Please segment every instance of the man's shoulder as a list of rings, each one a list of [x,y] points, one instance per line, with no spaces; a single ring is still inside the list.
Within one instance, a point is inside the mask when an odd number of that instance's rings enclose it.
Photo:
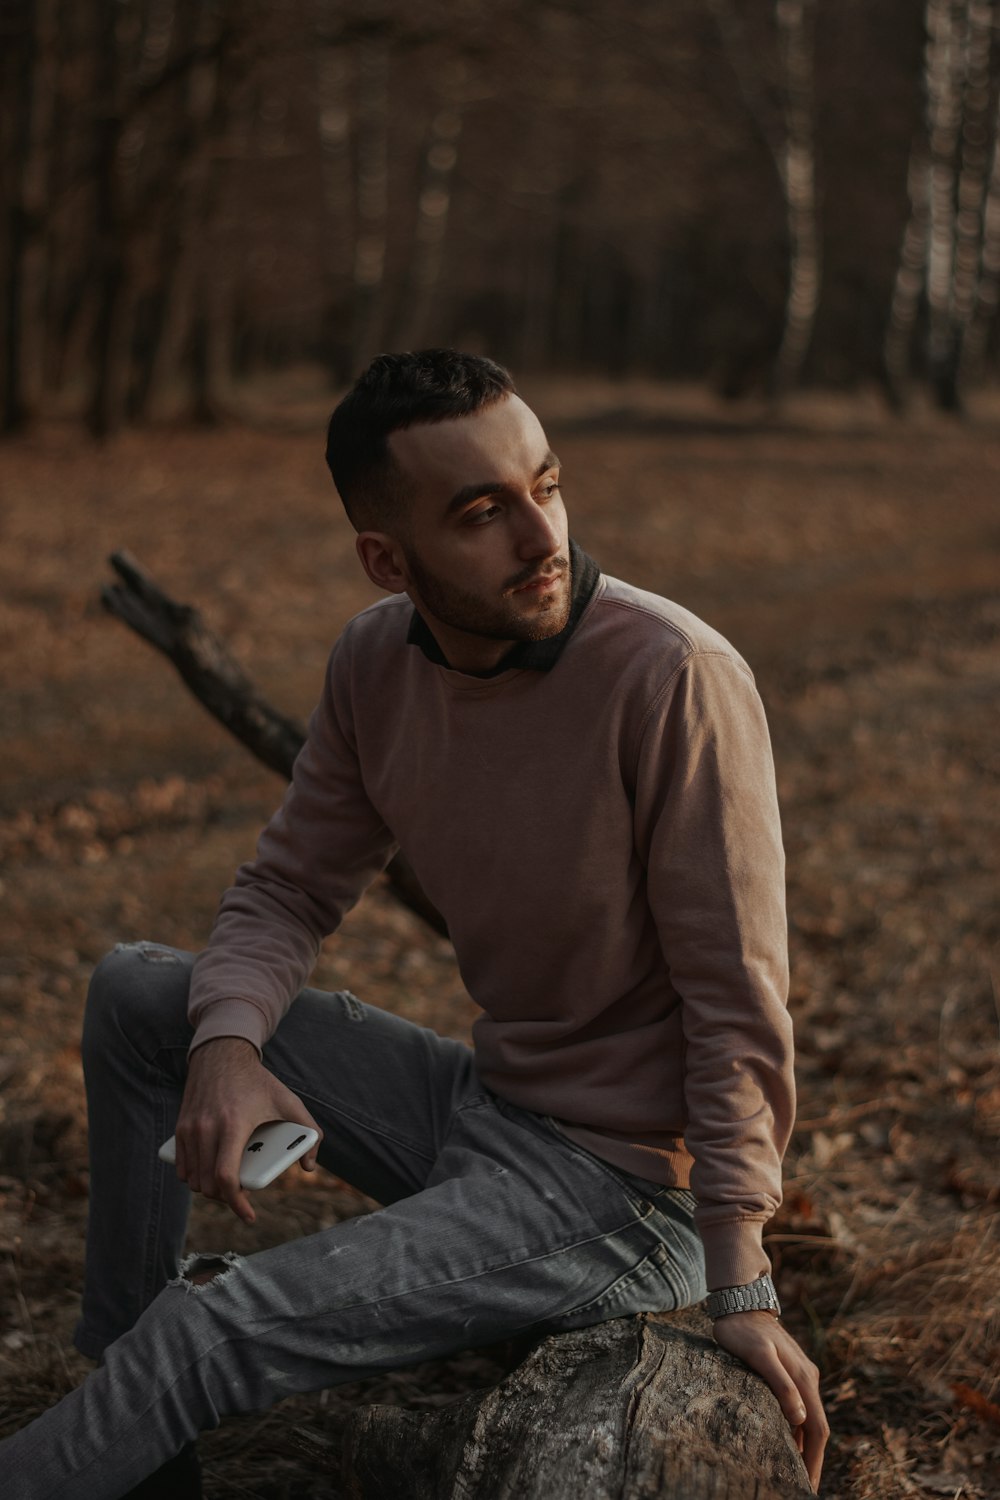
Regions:
[[[603,575],[603,586],[595,600],[592,615],[593,627],[615,641],[630,655],[657,658],[661,669],[672,670],[694,656],[725,656],[748,672],[747,664],[732,645],[723,635],[692,612],[674,601],[608,575]]]
[[[407,595],[389,595],[377,600],[348,620],[335,643],[335,648],[358,649],[368,652],[384,648],[392,648],[405,644],[413,610]]]

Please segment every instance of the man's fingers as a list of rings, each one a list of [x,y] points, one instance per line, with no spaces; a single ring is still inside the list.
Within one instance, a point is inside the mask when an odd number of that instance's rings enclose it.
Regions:
[[[192,1053],[177,1129],[177,1174],[194,1191],[225,1204],[243,1221],[252,1225],[256,1218],[249,1196],[238,1180],[244,1151],[253,1130],[267,1121],[286,1119],[323,1133],[300,1099],[262,1066],[252,1045],[238,1038],[217,1038]],[[308,1171],[317,1165],[319,1141],[301,1160]]]
[[[817,1394],[814,1403],[810,1401],[810,1410],[804,1426],[801,1430],[803,1438],[802,1454],[809,1478],[814,1490],[818,1491],[823,1463],[823,1459],[830,1431],[826,1416]]]
[[[179,1122],[176,1137],[176,1172],[181,1181],[185,1182],[192,1191],[198,1193],[210,1193],[212,1188],[212,1169],[216,1148],[215,1133],[210,1124],[206,1126],[198,1123],[183,1125]]]
[[[829,1434],[829,1427],[819,1394],[819,1373],[814,1365],[803,1358],[803,1363],[790,1372],[792,1379],[791,1386],[794,1396],[788,1401],[776,1390],[783,1411],[793,1429],[797,1445],[802,1456],[813,1489],[818,1490],[824,1454]]]
[[[305,1171],[313,1171],[317,1164],[319,1147],[322,1143],[323,1135],[322,1129],[299,1098],[288,1090],[285,1098],[281,1101],[284,1112],[281,1117],[295,1123],[316,1131],[318,1139],[315,1145],[299,1159],[299,1164]]]
[[[215,1169],[215,1184],[218,1197],[244,1222],[251,1224],[255,1221],[255,1215],[245,1191],[240,1184],[239,1177],[244,1150],[251,1131],[233,1121],[219,1146]]]
[[[176,1175],[194,1192],[213,1200],[224,1203],[246,1223],[251,1224],[255,1221],[255,1214],[248,1197],[239,1182],[239,1170],[245,1143],[243,1136],[244,1128],[235,1118],[223,1117],[221,1122],[211,1117],[177,1125]]]
[[[319,1138],[316,1143],[300,1160],[300,1165],[307,1171],[313,1171],[317,1164],[319,1147],[322,1143],[323,1133],[318,1124],[307,1111],[303,1110],[303,1118],[295,1123],[301,1123],[316,1131]]]
[[[819,1372],[814,1364],[806,1359],[797,1346],[793,1346],[795,1357],[789,1370],[796,1394],[791,1415],[782,1400],[782,1408],[791,1423],[813,1490],[818,1490],[824,1455],[830,1429],[819,1393]],[[793,1351],[785,1351],[785,1358]]]
[[[819,1371],[783,1327],[764,1313],[750,1312],[730,1315],[715,1322],[715,1337],[720,1344],[741,1358],[767,1381],[792,1429],[812,1487],[817,1490],[829,1431],[819,1392]]]
[[[806,1423],[807,1413],[800,1391],[779,1359],[776,1355],[768,1363],[769,1368],[761,1371],[778,1400],[785,1418],[794,1430]]]

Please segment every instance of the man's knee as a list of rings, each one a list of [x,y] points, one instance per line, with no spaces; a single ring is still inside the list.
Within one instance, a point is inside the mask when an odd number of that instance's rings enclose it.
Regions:
[[[173,948],[150,942],[120,943],[99,961],[92,975],[88,991],[83,1031],[83,1056],[104,1052],[112,1035],[131,1035],[134,1022],[148,1023],[156,1011],[186,1015],[191,956]]]
[[[180,1267],[178,1276],[168,1284],[173,1287],[179,1287],[188,1291],[196,1290],[225,1275],[240,1264],[240,1259],[233,1251],[220,1254],[195,1253],[185,1258]]]

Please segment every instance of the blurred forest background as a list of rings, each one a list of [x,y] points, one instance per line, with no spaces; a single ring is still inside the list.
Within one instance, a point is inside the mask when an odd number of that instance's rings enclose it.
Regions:
[[[92,966],[118,940],[203,945],[218,901],[281,794],[281,782],[203,712],[166,666],[101,609],[107,555],[128,548],[175,598],[199,606],[277,708],[304,721],[317,697],[331,640],[373,598],[322,460],[324,423],[336,394],[378,349],[454,342],[507,360],[561,455],[574,536],[612,574],[680,601],[725,633],[753,665],[771,724],[786,844],[799,1115],[768,1245],[789,1326],[820,1365],[832,1428],[824,1500],[996,1500],[1000,1493],[1000,908],[1000,589],[1000,0],[343,0],[0,0],[0,1273],[0,1437],[18,1428],[85,1376],[71,1343],[81,1284],[89,1173],[78,1034]],[[335,1462],[345,1424],[361,1402],[435,1406],[499,1377],[503,1352],[473,1351],[226,1423],[203,1443],[211,1499],[338,1500]],[[475,1015],[450,946],[376,884],[322,952],[316,980],[463,1039]],[[246,1252],[372,1209],[345,1184],[289,1174],[260,1198],[253,1231],[211,1202],[196,1203],[192,1244]]]
[[[96,434],[167,411],[220,418],[255,371],[315,360],[340,384],[380,349],[443,343],[486,349],[517,367],[707,380],[724,394],[878,380],[896,405],[919,380],[946,409],[996,368],[1000,238],[998,10],[995,0],[671,0],[410,0],[6,0],[0,12],[0,155],[6,211],[0,227],[0,423],[9,431],[50,410],[82,412]]]

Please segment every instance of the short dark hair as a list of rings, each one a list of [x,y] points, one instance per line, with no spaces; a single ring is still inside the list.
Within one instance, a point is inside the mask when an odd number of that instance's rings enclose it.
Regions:
[[[384,529],[403,513],[405,497],[401,480],[388,447],[390,433],[420,423],[431,423],[471,414],[517,392],[508,370],[484,357],[446,348],[378,355],[334,410],[328,426],[326,460],[347,514],[356,529]]]

